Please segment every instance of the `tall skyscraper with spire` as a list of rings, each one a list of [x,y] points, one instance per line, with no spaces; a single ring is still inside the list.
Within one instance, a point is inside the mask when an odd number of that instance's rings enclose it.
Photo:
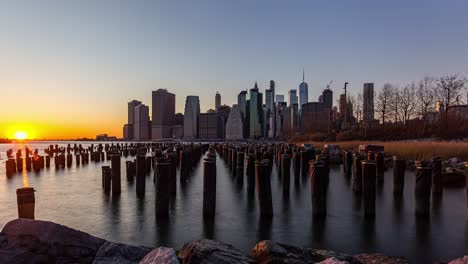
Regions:
[[[305,81],[305,73],[303,69],[303,80],[301,84],[299,86],[299,109],[302,109],[302,105],[308,103],[308,85]]]

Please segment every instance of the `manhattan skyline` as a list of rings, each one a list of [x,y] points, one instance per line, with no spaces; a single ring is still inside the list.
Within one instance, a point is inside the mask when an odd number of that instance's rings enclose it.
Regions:
[[[309,90],[308,101],[315,101],[329,82],[333,80],[332,89],[336,95],[341,94],[344,82],[349,82],[348,92],[354,96],[361,91],[363,83],[374,83],[377,92],[385,82],[404,84],[424,77],[466,72],[468,68],[468,19],[465,13],[468,7],[467,1],[394,1],[390,3],[375,3],[371,1],[312,3],[297,1],[294,5],[272,1],[229,3],[206,1],[197,3],[176,1],[154,3],[147,1],[138,3],[101,1],[97,3],[90,1],[75,2],[47,1],[39,3],[31,1],[17,1],[0,4],[0,32],[4,37],[0,47],[0,54],[4,59],[0,62],[3,116],[0,120],[0,137],[10,137],[16,130],[27,130],[30,138],[68,138],[91,137],[101,133],[122,137],[121,125],[127,120],[126,103],[134,99],[141,101],[152,109],[151,92],[164,87],[176,95],[176,112],[183,113],[186,95],[199,95],[201,112],[214,108],[214,97],[217,90],[222,95],[222,104],[232,105],[237,102],[237,94],[242,90],[249,90],[257,80],[261,93],[269,88],[270,79],[276,81],[276,94],[287,95],[289,90],[299,88],[304,67]]]

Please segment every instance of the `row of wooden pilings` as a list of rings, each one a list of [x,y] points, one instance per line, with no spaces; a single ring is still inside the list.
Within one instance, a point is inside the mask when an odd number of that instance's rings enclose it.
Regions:
[[[191,171],[196,167],[202,156],[208,149],[208,144],[192,144],[188,145],[169,145],[165,147],[152,149],[151,155],[148,157],[146,148],[140,148],[135,150],[136,158],[132,161],[126,161],[126,173],[128,181],[136,180],[136,193],[138,197],[144,196],[146,187],[146,176],[150,174],[153,167],[153,181],[155,185],[155,206],[156,216],[159,218],[166,218],[169,214],[169,202],[171,198],[175,197],[177,190],[177,167],[180,167],[180,181],[185,182],[190,175]],[[121,191],[121,173],[120,169],[121,163],[121,155],[111,155],[111,166],[102,166],[102,187],[105,193],[110,193],[114,196],[120,195]],[[210,171],[207,168],[206,172]]]

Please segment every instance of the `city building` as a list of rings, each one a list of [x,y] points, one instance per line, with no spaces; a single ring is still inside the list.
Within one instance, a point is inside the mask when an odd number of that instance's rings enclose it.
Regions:
[[[200,109],[199,97],[197,96],[187,96],[185,105],[184,120],[184,138],[187,139],[197,139],[198,137],[198,123],[199,119]]]
[[[200,113],[199,118],[199,138],[202,139],[219,139],[219,134],[220,121],[217,113]]]
[[[241,110],[240,112],[240,107],[236,104],[234,104],[229,114],[226,125],[226,133],[225,138],[229,140],[240,140],[244,138],[244,125]]]
[[[333,91],[331,89],[327,88],[322,91],[322,101],[324,105],[324,107],[330,109],[330,111],[333,107]]]
[[[294,104],[298,104],[298,100],[297,91],[298,90],[292,89],[288,92],[289,100],[289,106],[293,105]]]
[[[263,95],[259,91],[258,86],[256,81],[254,88],[250,89],[249,94],[249,109],[248,107],[250,123],[249,130],[249,137],[253,139],[261,138],[263,135],[263,102],[262,104],[263,99]]]
[[[226,125],[231,109],[232,108],[227,105],[221,105],[219,108],[217,113],[219,120],[220,123],[218,129],[218,138],[223,139],[225,138],[226,134]]]
[[[129,124],[125,124],[123,128],[123,139],[126,140],[132,140],[133,138],[133,125]]]
[[[305,74],[303,70],[303,80],[302,82],[299,86],[299,109],[302,109],[302,105],[308,103],[308,85],[305,81]]]
[[[184,115],[181,113],[177,113],[175,116],[175,125],[182,125],[183,127],[184,123]]]
[[[108,136],[108,134],[100,134],[96,135],[96,141],[117,141],[117,137],[113,136]]]
[[[270,82],[270,88],[265,91],[266,102],[264,110],[264,137],[267,138],[274,138],[275,136],[276,127],[275,122],[276,122],[275,99],[275,83],[272,79]]]
[[[152,134],[151,139],[158,140],[172,137],[171,129],[175,123],[175,94],[170,93],[165,89],[159,89],[156,91],[152,91]]]
[[[133,123],[134,133],[134,140],[143,141],[145,141],[150,140],[149,129],[149,121],[150,123],[149,114],[149,107],[143,104],[138,104],[134,109],[134,116],[133,120],[134,124]]]
[[[314,102],[310,102],[302,105],[301,118],[302,121],[301,126],[301,130],[308,133],[321,132],[326,133],[330,132],[331,126],[331,113],[332,113],[331,109],[327,107],[324,103]]]
[[[238,107],[244,119],[246,117],[247,105],[247,91],[241,91],[238,95]]]
[[[363,121],[364,125],[368,124],[374,120],[374,84],[372,83],[364,83],[363,88]]]
[[[286,101],[285,100],[284,95],[279,94],[278,93],[275,97],[276,100],[274,100],[278,103],[282,103]]]
[[[123,139],[126,140],[133,140],[134,138],[134,115],[135,107],[141,104],[142,102],[137,100],[133,100],[129,102],[128,103],[128,117],[127,124],[124,125],[123,130]]]
[[[221,105],[221,95],[217,92],[216,91],[215,100],[215,112],[218,112],[219,108]]]
[[[287,103],[285,102],[277,102],[276,105],[276,135],[275,135],[277,138],[282,136],[283,134],[283,129],[285,121],[285,115],[288,113],[285,113],[287,108]]]

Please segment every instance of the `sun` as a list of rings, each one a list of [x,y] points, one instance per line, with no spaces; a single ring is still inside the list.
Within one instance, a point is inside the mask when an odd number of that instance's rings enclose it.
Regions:
[[[23,140],[27,139],[27,133],[22,131],[17,131],[16,133],[15,131],[14,138],[18,140]]]

